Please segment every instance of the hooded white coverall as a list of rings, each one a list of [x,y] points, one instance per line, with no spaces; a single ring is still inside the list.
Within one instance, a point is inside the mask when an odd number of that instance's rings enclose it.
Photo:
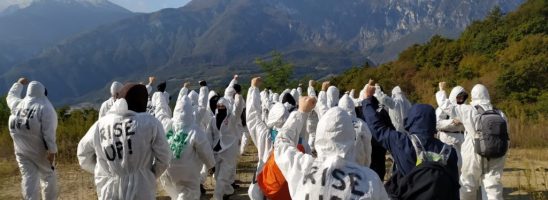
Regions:
[[[214,198],[220,200],[222,199],[224,195],[230,195],[234,193],[234,190],[231,185],[234,181],[234,177],[233,174],[237,164],[237,160],[239,153],[239,148],[238,143],[241,136],[241,130],[238,124],[241,120],[240,117],[233,116],[232,105],[225,97],[219,99],[217,105],[224,105],[227,110],[227,115],[222,122],[220,128],[217,128],[216,121],[216,116],[212,118],[206,132],[207,134],[211,135],[213,143],[212,144],[213,146],[220,145],[221,149],[214,153],[216,162],[215,167],[215,177],[216,181],[214,194]]]
[[[264,164],[267,160],[272,148],[273,142],[271,136],[282,127],[289,114],[283,104],[279,103],[274,104],[270,109],[267,122],[263,121],[262,116],[261,102],[260,98],[259,89],[255,87],[250,87],[248,91],[247,100],[246,120],[251,139],[257,149],[257,156],[259,160],[257,165],[257,169],[256,173],[260,172]],[[262,192],[256,184],[256,180],[253,179],[248,191],[249,197],[251,200],[263,199],[263,195]]]
[[[156,112],[159,109],[161,109],[165,111],[169,118],[170,117],[171,119],[172,115],[172,112],[170,107],[169,106],[169,94],[166,92],[162,92],[158,91],[154,93],[151,100],[151,103],[153,111],[152,115],[155,116],[157,115]],[[164,107],[160,108],[156,108],[157,105],[161,105]],[[166,104],[162,103],[160,103],[160,101],[164,101],[167,102]]]
[[[474,106],[479,105],[485,110],[492,110],[493,107],[490,101],[490,97],[486,87],[480,84],[476,84],[471,91],[471,100],[470,105],[458,105],[453,107],[454,114],[460,119],[465,128],[465,139],[462,145],[461,153],[462,155],[462,163],[460,181],[461,186],[460,191],[460,199],[465,200],[476,199],[477,190],[481,185],[484,189],[488,199],[503,199],[503,186],[501,181],[506,155],[500,158],[488,159],[481,156],[475,152],[474,143],[474,139],[477,135],[478,126],[480,115]],[[504,112],[498,111],[505,120]]]
[[[311,152],[315,152],[315,148],[314,146],[315,140],[316,130],[319,119],[318,115],[316,112],[316,108],[309,113],[309,115],[306,124],[306,131],[308,135],[308,145],[310,146]],[[309,85],[307,89],[307,92],[308,96],[318,98],[315,91],[314,87],[310,82]]]
[[[172,153],[170,165],[160,179],[165,190],[172,199],[183,199],[196,200],[200,199],[200,184],[201,178],[200,172],[204,163],[207,170],[213,167],[215,163],[212,149],[204,131],[196,124],[194,114],[195,110],[191,104],[191,100],[187,97],[183,96],[183,98],[179,100],[182,106],[181,110],[175,110],[174,117],[170,124],[168,125],[167,136]]]
[[[106,116],[100,119],[92,126],[81,140],[78,146],[77,154],[80,166],[86,171],[94,174],[98,198],[106,200],[115,199],[125,199],[129,200],[144,199],[155,199],[156,189],[156,179],[167,169],[171,156],[171,152],[162,125],[156,118],[145,112],[139,113],[129,110],[125,99],[118,99]]]
[[[381,104],[387,107],[390,118],[392,123],[396,129],[396,131],[403,132],[407,132],[404,127],[404,120],[407,116],[407,114],[411,108],[411,104],[404,94],[399,86],[393,88],[391,97],[383,93],[380,89],[376,90],[376,96]]]
[[[57,117],[55,110],[45,95],[45,88],[40,82],[32,81],[28,87],[26,97],[21,100],[21,94],[24,86],[19,83],[14,83],[7,95],[7,103],[11,111],[8,124],[10,133],[14,143],[15,154],[22,177],[22,182],[21,186],[23,199],[41,199],[40,182],[42,182],[42,197],[45,199],[57,199],[57,176],[53,165],[47,160],[47,153],[57,153],[56,137]]]
[[[371,154],[372,150],[371,141],[372,136],[370,131],[366,123],[361,119],[356,116],[355,110],[355,106],[354,101],[350,98],[348,94],[344,94],[339,101],[339,107],[345,111],[351,116],[354,129],[356,134],[355,143],[356,162],[362,166],[369,167],[371,163]]]
[[[438,136],[441,141],[454,147],[457,152],[459,171],[462,165],[461,147],[465,139],[464,136],[464,127],[461,123],[455,124],[453,119],[457,118],[451,112],[447,112],[442,109],[452,106],[457,106],[457,98],[456,100],[458,94],[465,91],[461,86],[457,86],[452,89],[450,94],[449,99],[447,99],[445,91],[441,90],[436,93],[436,99],[438,103],[438,107],[436,110],[436,117],[437,119],[436,128],[439,132],[438,131]]]
[[[110,89],[111,96],[109,99],[102,103],[102,104],[99,111],[99,118],[105,116],[112,106],[116,100],[117,97],[116,97],[124,85],[120,83],[120,82],[114,81],[111,86]]]
[[[274,149],[275,160],[280,170],[288,182],[289,190],[292,199],[389,199],[381,181],[375,173],[371,169],[361,166],[355,162],[354,148],[355,132],[352,125],[352,119],[345,111],[337,107],[329,109],[320,120],[318,124],[316,142],[317,158],[298,152],[295,142],[306,121],[307,114],[300,112],[292,112],[288,119],[281,130],[275,142]]]

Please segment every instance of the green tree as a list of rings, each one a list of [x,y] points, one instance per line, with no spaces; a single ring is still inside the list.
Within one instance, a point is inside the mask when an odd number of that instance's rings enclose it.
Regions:
[[[264,86],[272,88],[274,90],[280,91],[284,89],[289,87],[291,83],[291,79],[293,72],[293,65],[290,63],[284,60],[281,53],[275,51],[271,53],[271,60],[265,60],[258,58],[255,61],[256,64],[259,65],[265,74],[263,79],[264,81]]]

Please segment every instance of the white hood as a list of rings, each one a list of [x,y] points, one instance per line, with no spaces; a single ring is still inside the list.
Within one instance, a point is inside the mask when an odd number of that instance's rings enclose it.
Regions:
[[[356,117],[355,110],[355,103],[350,97],[348,94],[344,94],[339,101],[338,107],[344,110],[345,111],[354,118]]]
[[[326,94],[327,96],[327,104],[329,108],[337,106],[339,98],[339,90],[334,86],[330,86],[327,90]]]
[[[464,88],[460,86],[457,86],[453,88],[450,93],[449,98],[449,102],[453,105],[457,105],[457,95],[466,90]]]
[[[227,113],[228,114],[232,113],[232,105],[229,100],[224,97],[222,97],[218,100],[217,105],[224,105],[226,107]],[[217,114],[216,112],[215,114]]]
[[[480,84],[476,84],[472,89],[471,94],[471,102],[470,104],[474,106],[476,105],[480,105],[486,110],[491,110],[493,109],[490,101],[490,97],[487,89],[484,85]]]
[[[268,114],[267,123],[266,123],[269,128],[275,127],[276,128],[281,128],[285,122],[289,114],[284,105],[278,102],[273,105]]]
[[[355,162],[354,145],[356,135],[350,115],[344,110],[338,107],[335,107],[328,110],[320,120],[316,129],[315,148],[318,154],[318,157],[330,157],[337,156],[349,161]]]
[[[196,106],[197,108],[198,104],[198,101],[199,97],[198,93],[193,90],[189,92],[188,97],[192,106]]]
[[[118,94],[122,88],[123,86],[123,84],[119,82],[115,81],[111,84],[110,90],[111,96],[114,97],[118,98]]]
[[[174,126],[176,126],[176,128],[188,128],[192,126],[194,124],[195,120],[194,111],[190,98],[184,96],[181,102],[182,104],[182,111],[176,114],[179,116],[174,116],[174,119],[176,119],[176,121],[174,121]]]
[[[41,98],[45,97],[45,88],[40,82],[36,81],[31,81],[33,82],[30,82],[27,90],[26,97],[33,98]]]

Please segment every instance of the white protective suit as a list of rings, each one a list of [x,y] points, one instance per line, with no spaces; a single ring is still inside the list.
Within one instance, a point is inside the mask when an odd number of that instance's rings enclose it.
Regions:
[[[392,123],[398,132],[407,132],[404,127],[404,119],[407,117],[408,113],[412,106],[408,99],[405,96],[399,86],[393,88],[391,97],[385,94],[379,89],[378,92],[376,90],[376,96],[379,100],[380,103],[388,108],[389,115]]]
[[[335,86],[332,86],[328,87],[327,91],[321,91],[318,95],[318,100],[315,109],[314,109],[318,116],[318,117],[320,121],[324,113],[328,110],[333,107],[335,107],[338,105],[339,95],[339,90]]]
[[[40,182],[42,182],[42,194],[45,199],[57,199],[57,176],[54,166],[47,160],[47,153],[57,153],[56,137],[57,119],[56,112],[46,96],[44,87],[40,82],[31,81],[27,89],[27,93],[25,98],[21,100],[21,94],[24,86],[19,83],[15,83],[8,92],[7,103],[11,111],[8,124],[10,133],[14,143],[15,154],[22,177],[22,182],[21,187],[23,199],[41,199],[40,189],[41,191]]]
[[[168,127],[167,136],[172,153],[170,165],[160,179],[165,190],[172,199],[184,200],[182,199],[196,200],[200,199],[200,183],[201,179],[200,174],[203,165],[205,164],[207,170],[214,166],[215,162],[212,149],[204,131],[196,124],[194,115],[195,109],[191,104],[191,100],[187,97],[183,96],[181,100],[182,107],[181,110],[176,110],[174,114],[174,119]]]
[[[316,147],[318,154],[317,158],[298,152],[295,141],[306,121],[307,114],[300,112],[292,112],[279,134],[275,142],[274,151],[275,160],[280,170],[288,182],[289,190],[292,199],[328,199],[388,199],[388,196],[381,181],[376,174],[371,169],[361,166],[355,162],[354,148],[355,132],[352,125],[352,119],[345,111],[337,107],[329,109],[320,120],[317,128]]]
[[[489,95],[486,87],[480,84],[476,84],[471,91],[471,100],[470,105],[456,105],[453,110],[456,117],[460,119],[465,128],[465,139],[462,145],[461,153],[462,155],[462,163],[460,181],[461,186],[460,191],[460,198],[464,200],[476,199],[477,189],[482,185],[486,194],[488,199],[503,199],[503,186],[501,181],[506,155],[502,157],[493,159],[487,159],[475,153],[473,141],[477,134],[477,124],[480,116],[474,106],[479,105],[485,110],[491,110],[494,108],[491,104]],[[506,119],[504,114],[500,111],[498,112]]]
[[[309,113],[309,114],[308,118],[306,122],[306,131],[308,135],[308,144],[310,148],[313,153],[315,152],[315,144],[316,130],[319,119],[318,115],[316,112],[316,108]],[[307,89],[307,93],[309,97],[311,97],[318,98],[315,91],[314,87],[310,82],[309,85]]]
[[[270,110],[267,121],[263,121],[262,116],[261,102],[260,98],[259,89],[255,87],[250,87],[248,91],[247,100],[246,121],[250,136],[257,149],[257,156],[259,160],[257,165],[257,169],[256,173],[260,172],[264,164],[267,160],[273,144],[272,138],[276,135],[278,130],[282,127],[289,114],[283,104],[279,103],[275,103]],[[252,180],[248,192],[250,199],[255,200],[264,198],[262,193],[256,184],[256,180]]]
[[[371,141],[372,136],[370,131],[366,123],[361,119],[357,118],[355,111],[355,107],[354,102],[346,93],[340,100],[338,106],[345,111],[351,116],[354,129],[356,134],[355,143],[356,162],[362,166],[369,167],[371,162],[371,154],[372,150]]]
[[[151,102],[152,108],[152,115],[155,116],[157,115],[156,111],[159,109],[161,109],[167,113],[164,114],[167,114],[170,119],[172,116],[172,112],[170,107],[169,106],[169,95],[167,92],[163,92],[157,91],[159,92],[155,92],[152,96]],[[160,108],[157,108],[157,105],[161,105],[164,107]],[[164,101],[167,102],[166,104],[162,103],[160,103],[160,101]]]
[[[462,165],[461,147],[464,141],[464,126],[461,124],[454,124],[453,121],[456,116],[453,116],[451,112],[445,112],[443,107],[458,106],[456,97],[460,93],[466,91],[461,86],[457,86],[452,89],[450,94],[449,99],[447,99],[445,91],[441,90],[436,93],[436,98],[439,107],[436,110],[436,120],[437,118],[436,128],[438,131],[438,136],[441,141],[454,147],[457,153],[458,158],[459,171]]]
[[[102,104],[99,111],[99,118],[105,116],[112,106],[118,97],[117,96],[123,86],[120,82],[114,81],[111,86],[110,89],[111,96],[109,99],[102,103]]]
[[[214,152],[216,162],[215,167],[215,177],[216,181],[214,194],[214,198],[219,200],[223,198],[224,195],[230,195],[234,193],[234,188],[230,185],[234,182],[233,178],[234,178],[233,174],[237,164],[237,160],[239,153],[239,148],[238,143],[241,136],[241,130],[238,125],[241,121],[240,117],[234,116],[233,113],[233,106],[226,98],[220,98],[217,105],[224,105],[226,108],[227,115],[222,121],[220,128],[217,128],[217,115],[211,119],[206,132],[207,134],[211,135],[213,143],[211,144],[215,147],[219,146],[220,150]],[[220,113],[218,109],[216,113]]]
[[[129,110],[125,99],[118,99],[107,115],[96,122],[81,140],[78,146],[77,154],[80,166],[86,171],[94,174],[98,198],[106,200],[115,199],[125,199],[129,200],[144,199],[155,199],[156,191],[156,179],[167,169],[171,156],[171,152],[162,125],[156,118],[145,112],[139,113]]]

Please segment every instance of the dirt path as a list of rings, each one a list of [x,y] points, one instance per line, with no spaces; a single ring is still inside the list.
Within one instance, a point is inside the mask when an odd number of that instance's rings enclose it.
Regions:
[[[547,186],[548,174],[548,156],[545,149],[533,150],[528,150],[512,149],[507,160],[503,178],[504,187],[504,198],[512,200],[548,199],[548,190]],[[81,170],[77,164],[63,164],[58,166],[58,171],[60,187],[60,199],[76,199],[80,200],[97,199],[92,175]],[[0,199],[21,199],[20,190],[20,178],[19,171],[15,162],[11,159],[0,160]],[[247,183],[251,181],[256,164],[255,153],[251,148],[247,148],[251,150],[243,155],[240,160],[236,179],[242,182],[231,199],[247,199],[247,190],[249,186]],[[207,194],[201,199],[211,199],[214,186],[214,182],[210,177],[206,182]],[[158,187],[158,199],[169,199],[162,190]]]

